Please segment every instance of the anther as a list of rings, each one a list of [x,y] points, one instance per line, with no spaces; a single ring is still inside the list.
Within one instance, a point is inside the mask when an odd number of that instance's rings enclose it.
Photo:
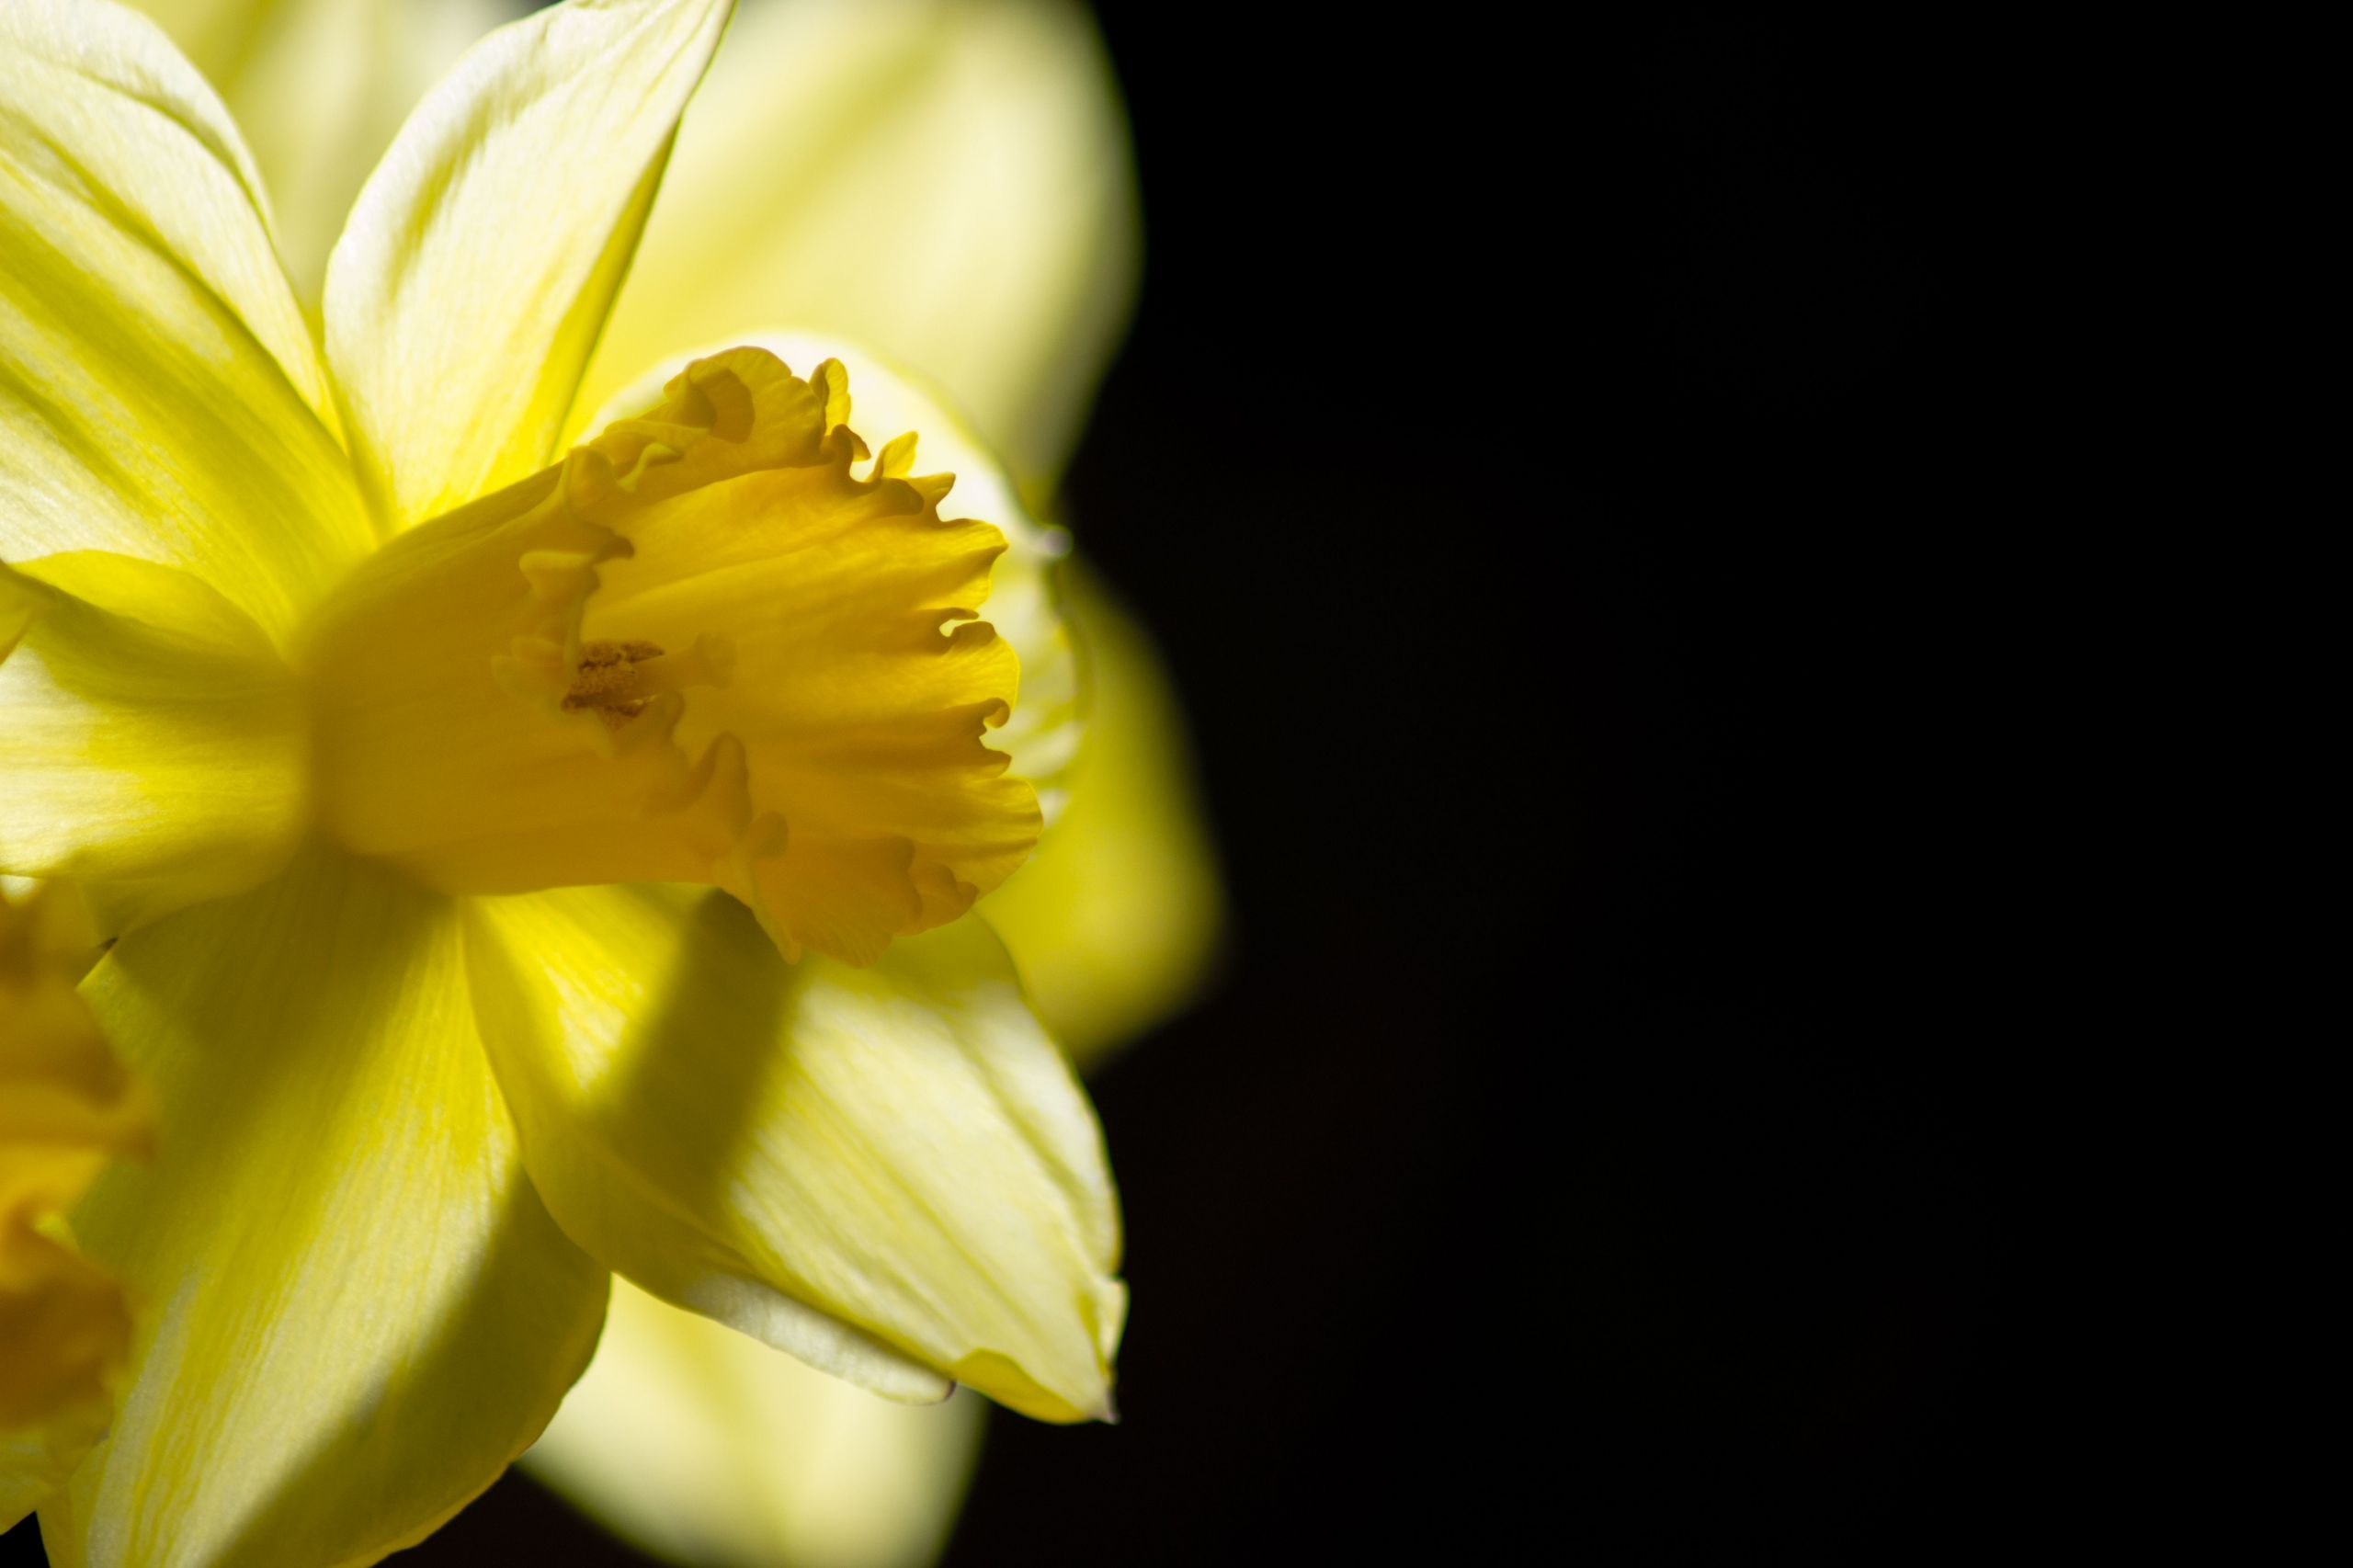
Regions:
[[[635,640],[621,642],[595,642],[583,643],[574,678],[560,703],[564,711],[596,710],[611,728],[620,729],[644,710],[655,695],[642,676],[639,665],[663,656],[665,650],[652,642]]]

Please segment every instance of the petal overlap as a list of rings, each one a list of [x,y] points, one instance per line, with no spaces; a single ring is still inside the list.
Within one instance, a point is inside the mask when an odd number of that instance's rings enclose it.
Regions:
[[[813,955],[787,965],[742,906],[721,893],[653,886],[560,891],[470,904],[470,949],[485,1033],[539,1187],[567,1233],[607,1264],[653,1290],[901,1398],[938,1397],[953,1378],[1044,1420],[1107,1415],[1109,1365],[1124,1308],[1115,1203],[1092,1110],[1023,1002],[1001,946],[972,919],[895,944],[884,960],[864,971]]]
[[[388,525],[404,528],[525,477],[548,462],[659,185],[680,116],[715,47],[733,0],[573,0],[496,30],[475,46],[415,110],[361,192],[327,265],[324,333],[363,480]]]
[[[517,7],[504,0],[135,0],[138,8],[156,20],[218,90],[243,132],[275,207],[278,248],[300,299],[315,310],[327,255],[354,198],[409,109],[481,34],[513,17]]]
[[[617,1278],[609,1318],[595,1360],[522,1466],[563,1492],[597,1520],[663,1559],[704,1568],[925,1568],[938,1557],[976,1459],[987,1404],[968,1393],[938,1404],[916,1406],[883,1401],[726,1326],[665,1303]]]
[[[696,344],[741,341],[745,329],[783,321],[853,339],[940,384],[1023,483],[1051,482],[1069,455],[1094,388],[1125,324],[1142,261],[1133,168],[1119,95],[1101,42],[1083,8],[1056,0],[800,0],[745,7],[687,120],[652,221],[591,375],[585,404],[594,407],[646,364]]]
[[[220,102],[153,24],[104,0],[15,0],[0,9],[0,560],[100,548],[194,571],[278,636],[326,581],[369,544],[369,529],[337,437],[326,377],[273,249],[257,177]]]
[[[193,574],[131,557],[83,551],[0,568],[0,773],[8,795],[0,820],[0,871],[83,881],[110,935],[170,910],[255,885],[285,863],[306,827],[306,717],[298,681],[255,621]]]
[[[131,1383],[110,1433],[41,1517],[52,1562],[69,1565],[363,1564],[419,1539],[481,1491],[535,1437],[589,1356],[605,1305],[606,1275],[557,1231],[534,1194],[472,1020],[457,917],[449,903],[351,860],[315,853],[262,889],[163,921],[122,938],[84,985],[102,1026],[164,1108],[154,1166],[110,1171],[74,1214],[82,1245],[155,1311],[134,1351]]]

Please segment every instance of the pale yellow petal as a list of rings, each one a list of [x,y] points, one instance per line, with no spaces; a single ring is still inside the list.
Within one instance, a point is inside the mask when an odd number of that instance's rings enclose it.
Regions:
[[[1025,484],[1049,480],[1063,464],[1132,301],[1141,257],[1133,172],[1124,117],[1102,46],[1083,6],[1057,0],[793,0],[745,8],[686,121],[654,216],[593,371],[586,405],[597,406],[642,367],[699,344],[730,342],[764,323],[785,321],[857,341],[939,384]]]
[[[1108,1413],[1108,1366],[1122,1318],[1116,1210],[1097,1126],[1086,1101],[1027,1008],[996,940],[972,919],[899,943],[873,968],[859,970],[813,955],[787,965],[741,905],[721,894],[654,886],[570,891],[472,903],[470,953],[497,1072],[520,1123],[534,1177],[566,1231],[606,1263],[651,1290],[901,1397],[938,1394],[949,1377],[1044,1419],[1073,1420]],[[843,1324],[835,1341],[811,1345],[816,1310]],[[895,1375],[898,1368],[929,1369],[927,1383]]]
[[[1064,776],[1081,744],[1080,659],[1058,602],[1057,568],[1070,547],[1066,531],[1035,522],[1004,467],[942,393],[865,347],[826,335],[779,327],[740,334],[734,343],[765,348],[803,371],[835,359],[848,370],[851,425],[876,450],[909,433],[918,437],[907,460],[915,473],[951,475],[955,484],[938,506],[942,517],[970,517],[992,524],[1005,535],[1007,548],[993,567],[983,615],[1019,660],[1019,697],[1009,718],[989,733],[988,746],[1013,758],[1008,771],[1034,786],[1043,820],[1051,826],[1064,803]],[[691,360],[728,346],[713,344],[664,359],[623,388],[579,426],[580,438],[661,401],[664,386]]]
[[[139,8],[155,18],[218,90],[242,130],[276,209],[279,249],[300,297],[315,309],[329,250],[359,188],[410,109],[477,38],[521,9],[502,0],[134,0]]]
[[[365,482],[390,525],[404,528],[527,476],[548,461],[658,186],[680,115],[716,45],[733,0],[573,0],[497,30],[476,45],[412,115],[362,191],[328,263],[324,332]]]
[[[100,548],[186,568],[202,575],[275,635],[370,540],[368,526],[334,428],[324,371],[272,249],[256,174],[220,102],[151,22],[101,0],[14,0],[0,8],[0,560]]]
[[[602,1314],[606,1276],[556,1231],[531,1188],[473,1022],[456,916],[449,904],[358,863],[314,853],[263,889],[176,915],[120,939],[83,986],[109,1039],[154,1089],[164,1115],[153,1167],[109,1171],[74,1214],[81,1244],[150,1306],[114,1428],[41,1516],[45,1542],[58,1565],[359,1565],[419,1539],[487,1485],[538,1434],[589,1355]]]
[[[130,557],[86,551],[0,568],[0,871],[84,880],[110,932],[189,903],[255,885],[285,863],[305,827],[308,758],[303,699],[296,678],[253,619],[191,574]]]
[[[595,1360],[523,1465],[595,1519],[649,1552],[691,1568],[919,1568],[937,1558],[971,1475],[986,1406],[969,1392],[935,1406],[889,1403],[698,1314],[679,1310],[617,1279],[610,1315]]]
[[[1180,706],[1156,652],[1142,629],[1075,560],[1064,565],[1065,599],[1086,652],[1088,675],[1086,741],[1071,775],[1067,810],[1022,869],[982,905],[980,911],[1005,940],[1047,1028],[1085,1065],[1183,1007],[1205,982],[1214,960],[1224,908],[1216,858],[1191,769]]]

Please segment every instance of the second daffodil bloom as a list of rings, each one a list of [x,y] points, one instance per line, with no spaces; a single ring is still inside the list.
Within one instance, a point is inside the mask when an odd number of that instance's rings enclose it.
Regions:
[[[76,1251],[58,1218],[113,1156],[148,1157],[153,1150],[153,1110],[147,1096],[108,1051],[74,983],[96,943],[74,891],[50,883],[19,901],[0,884],[0,1521],[14,1521],[57,1487],[104,1432],[131,1333],[131,1315],[119,1284]]]
[[[364,188],[330,257],[315,337],[276,257],[258,179],[221,103],[152,24],[101,0],[17,0],[0,11],[0,871],[78,881],[115,941],[81,992],[163,1110],[154,1166],[111,1169],[72,1214],[76,1242],[145,1305],[113,1426],[40,1512],[56,1562],[361,1564],[423,1538],[534,1438],[594,1346],[611,1272],[893,1398],[940,1399],[957,1381],[1049,1421],[1104,1416],[1123,1304],[1110,1184],[1092,1114],[972,904],[1018,868],[1040,827],[1035,773],[1070,748],[1019,707],[1023,656],[1057,657],[1039,533],[1015,514],[967,519],[914,433],[860,427],[843,368],[747,347],[702,357],[556,449],[676,129],[727,17],[723,0],[574,0],[489,36],[416,109]]]

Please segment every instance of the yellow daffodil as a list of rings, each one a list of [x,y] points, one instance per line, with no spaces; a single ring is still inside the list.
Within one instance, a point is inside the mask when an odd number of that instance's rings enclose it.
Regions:
[[[882,347],[947,395],[1013,464],[1022,494],[1049,494],[1133,295],[1138,256],[1134,181],[1115,84],[1084,9],[1067,0],[745,0],[686,120],[594,373],[601,384],[687,347],[740,339],[745,325],[788,319]],[[647,1550],[689,1562],[875,1565],[926,1562],[945,1534],[980,1437],[979,1405],[969,1398],[921,1408],[882,1403],[621,1283],[593,1364],[526,1465]],[[1069,801],[1027,865],[978,909],[1005,941],[1049,1030],[1082,1064],[1108,1052],[1184,1001],[1205,971],[1219,917],[1217,879],[1186,778],[1176,705],[1145,636],[1090,577],[1064,563],[1060,597],[1084,634],[1088,736],[1073,769],[1042,802]],[[502,8],[499,0],[141,0],[220,88],[278,207],[278,242],[299,297],[313,314],[334,228],[414,97]],[[1048,710],[1037,660],[1025,666],[1020,719]],[[972,495],[980,460],[961,448],[942,460]],[[940,415],[899,413],[939,452]],[[908,211],[943,244],[905,244]],[[1003,588],[989,611],[1004,629]]]
[[[111,1412],[112,1387],[129,1348],[131,1319],[119,1284],[78,1254],[62,1230],[59,1213],[85,1189],[110,1156],[152,1154],[153,1110],[142,1088],[111,1055],[74,985],[97,941],[73,892],[51,883],[19,901],[0,885],[0,1521],[17,1519],[61,1483],[102,1433]]]
[[[941,392],[976,449],[1002,455],[1020,495],[1049,497],[1078,433],[1086,400],[1127,321],[1140,267],[1135,182],[1116,85],[1093,27],[1075,0],[745,0],[684,122],[636,257],[593,364],[574,434],[627,377],[697,347],[732,345],[775,323],[801,323],[836,353],[881,355]],[[1083,572],[1064,574],[1060,597],[1084,633],[1090,734],[1063,790],[1086,801],[989,910],[1056,1039],[1083,1062],[1116,1047],[1191,995],[1208,964],[1221,912],[1211,856],[1188,785],[1176,701],[1144,631]],[[523,0],[138,0],[221,91],[277,204],[277,239],[299,300],[312,314],[340,218],[414,100],[481,31],[523,8]],[[905,243],[907,212],[921,211],[935,244]]]
[[[0,871],[78,879],[117,939],[82,994],[164,1108],[157,1165],[108,1171],[74,1214],[85,1250],[148,1303],[114,1426],[41,1513],[56,1562],[366,1563],[431,1531],[536,1437],[594,1345],[610,1271],[888,1395],[937,1400],[957,1381],[1047,1420],[1103,1415],[1120,1314],[1116,1218],[1093,1119],[985,926],[961,915],[1026,858],[1069,746],[1069,645],[1040,581],[1054,548],[954,430],[916,442],[872,410],[927,403],[879,367],[735,347],[678,366],[554,460],[589,358],[728,7],[716,0],[575,0],[491,35],[416,109],[365,186],[327,264],[315,337],[273,250],[259,176],[220,102],[158,31],[102,0],[21,0],[0,12]]]

